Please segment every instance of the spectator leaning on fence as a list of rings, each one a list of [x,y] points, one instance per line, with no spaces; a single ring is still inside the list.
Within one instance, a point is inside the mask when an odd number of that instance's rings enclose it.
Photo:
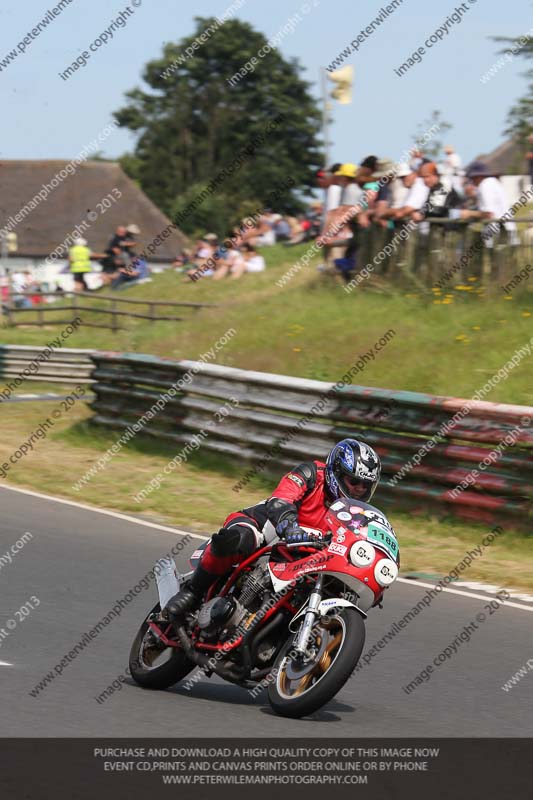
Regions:
[[[405,187],[409,190],[405,199],[402,207],[388,210],[384,215],[398,221],[410,219],[413,213],[420,210],[426,202],[429,194],[429,189],[417,173],[412,171],[408,164],[403,163],[398,166],[397,172],[397,176],[402,182]]]
[[[501,219],[509,210],[509,203],[503,186],[496,176],[492,173],[486,164],[480,161],[474,161],[469,166],[466,173],[467,177],[476,188],[477,210],[462,209],[461,218],[467,220],[495,220],[490,229],[494,228],[494,234],[498,233],[502,226],[506,231],[509,237],[509,242],[514,245],[519,243],[517,232],[516,223],[507,221],[497,226],[496,221]],[[485,245],[491,249],[494,245],[495,238],[488,230],[489,235],[484,237]]]
[[[325,227],[322,236],[325,243],[324,251],[326,265],[318,268],[334,274],[337,261],[345,256],[346,248],[353,236],[353,232],[350,225],[351,219],[361,210],[357,204],[363,193],[356,180],[358,168],[354,163],[340,164],[333,175],[331,185],[340,189],[340,195],[337,206],[327,210]]]
[[[86,274],[91,272],[91,252],[85,239],[81,238],[74,239],[74,244],[69,250],[69,260],[70,270],[74,278],[74,287],[76,292],[89,291],[89,287],[86,281]]]
[[[384,227],[389,227],[389,223],[386,218],[386,214],[391,207],[394,201],[393,191],[396,175],[396,170],[394,162],[390,159],[384,158],[377,161],[373,177],[377,181],[378,189],[372,216],[374,222]]]
[[[418,222],[428,218],[442,218],[449,217],[457,219],[462,215],[459,209],[462,203],[462,199],[453,187],[447,188],[443,185],[436,163],[430,162],[423,164],[419,171],[419,176],[429,190],[428,198],[419,211],[413,212],[412,219]]]

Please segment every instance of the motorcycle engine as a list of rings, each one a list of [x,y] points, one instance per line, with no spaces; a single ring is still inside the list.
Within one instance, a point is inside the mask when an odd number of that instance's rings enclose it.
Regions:
[[[260,606],[266,589],[271,585],[267,564],[268,559],[263,563],[259,563],[244,579],[239,588],[238,599],[233,595],[215,598],[202,605],[197,615],[197,623],[204,636],[209,636],[224,629],[229,631],[239,626],[246,616],[253,617]]]
[[[236,600],[230,596],[218,597],[205,603],[200,609],[197,619],[197,623],[200,629],[206,633],[213,633],[223,627],[228,628],[237,626],[247,612],[245,608]]]

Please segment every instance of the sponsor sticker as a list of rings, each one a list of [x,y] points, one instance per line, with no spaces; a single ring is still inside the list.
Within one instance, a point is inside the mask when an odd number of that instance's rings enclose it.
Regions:
[[[333,543],[328,547],[328,551],[331,552],[344,556],[345,555],[347,551],[347,547],[337,543]]]
[[[351,520],[351,514],[345,511],[341,511],[337,514],[337,518],[344,521],[348,521]]]

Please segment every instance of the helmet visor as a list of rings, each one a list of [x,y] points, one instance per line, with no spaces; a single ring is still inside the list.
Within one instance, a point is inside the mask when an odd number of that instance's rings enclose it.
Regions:
[[[347,497],[364,501],[366,498],[371,497],[373,485],[372,481],[369,481],[344,474],[338,477],[338,480],[343,494]]]

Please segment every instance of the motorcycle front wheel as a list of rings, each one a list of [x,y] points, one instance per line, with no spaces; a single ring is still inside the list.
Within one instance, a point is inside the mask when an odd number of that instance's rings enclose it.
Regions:
[[[195,664],[186,657],[182,650],[177,648],[167,647],[156,639],[151,632],[148,625],[148,617],[152,614],[160,611],[159,602],[152,610],[141,626],[132,645],[129,658],[129,669],[132,677],[142,688],[157,689],[165,689],[179,682],[194,668]]]
[[[344,608],[343,610],[317,621],[313,629],[308,649],[304,657],[299,656],[294,649],[296,634],[290,638],[281,651],[272,671],[275,678],[269,685],[268,696],[272,708],[278,715],[294,718],[299,718],[312,714],[331,700],[347,681],[358,663],[365,642],[365,627],[363,618],[354,608]]]

